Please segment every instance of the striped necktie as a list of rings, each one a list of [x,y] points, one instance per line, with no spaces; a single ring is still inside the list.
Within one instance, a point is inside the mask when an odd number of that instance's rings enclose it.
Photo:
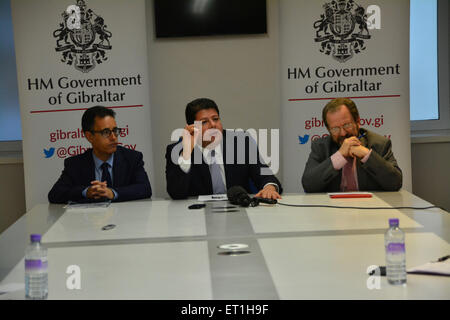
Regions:
[[[101,180],[102,182],[105,181],[107,182],[107,186],[108,188],[112,188],[112,181],[111,176],[108,169],[109,168],[109,164],[106,162],[105,162],[101,165],[102,171],[102,175]]]
[[[220,165],[216,163],[215,153],[215,149],[210,152],[211,157],[211,161],[209,167],[210,172],[211,176],[213,190],[213,194],[224,194],[226,193],[226,189],[221,173]]]
[[[358,191],[358,184],[356,178],[356,158],[348,157],[346,157],[347,162],[343,168],[342,170],[341,191],[345,192]]]

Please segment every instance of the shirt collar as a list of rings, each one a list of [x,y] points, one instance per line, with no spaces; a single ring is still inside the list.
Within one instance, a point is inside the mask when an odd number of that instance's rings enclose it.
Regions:
[[[95,156],[94,152],[92,152],[92,154],[94,161],[96,169],[101,169],[101,166],[104,162],[104,161],[100,160],[99,158]],[[105,161],[106,163],[108,163],[110,167],[113,167],[114,154],[112,154],[109,159]]]

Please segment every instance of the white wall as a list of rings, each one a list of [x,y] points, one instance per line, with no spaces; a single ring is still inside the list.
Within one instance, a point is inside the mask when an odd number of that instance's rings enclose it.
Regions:
[[[450,212],[450,142],[443,142],[441,143],[413,143],[411,147],[412,159],[412,175],[413,193],[418,196],[434,204],[442,207]]]
[[[5,158],[0,160],[0,233],[2,232],[25,213],[25,199],[24,176],[23,164],[22,160]]]

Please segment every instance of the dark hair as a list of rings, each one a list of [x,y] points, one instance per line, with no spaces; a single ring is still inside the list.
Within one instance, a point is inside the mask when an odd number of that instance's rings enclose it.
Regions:
[[[93,129],[96,117],[103,118],[107,116],[111,116],[111,117],[115,118],[115,112],[112,110],[102,106],[93,106],[95,107],[88,108],[84,113],[82,117],[82,128],[83,132],[94,130]]]
[[[214,101],[210,99],[206,98],[199,98],[192,101],[187,104],[185,112],[186,120],[187,124],[190,125],[194,123],[195,119],[195,117],[198,111],[206,109],[214,109],[216,110],[218,115],[219,115],[219,111],[218,107]]]
[[[359,113],[357,109],[356,105],[351,99],[345,98],[335,98],[326,104],[324,108],[323,107],[322,116],[323,120],[327,128],[329,129],[328,124],[326,120],[326,117],[329,112],[334,112],[338,110],[340,106],[345,105],[348,109],[350,112],[352,116],[354,121],[357,122],[359,118]]]

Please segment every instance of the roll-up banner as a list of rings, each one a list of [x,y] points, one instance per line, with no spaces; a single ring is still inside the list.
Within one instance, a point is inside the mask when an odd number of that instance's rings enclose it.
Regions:
[[[143,152],[146,172],[152,177],[152,154],[148,81],[145,4],[144,0],[123,1],[119,0],[11,0],[23,137],[23,152],[27,211],[39,203],[46,203],[48,192],[61,174],[64,159],[82,153],[90,146],[81,129],[81,118],[84,110],[97,104],[114,109],[118,127],[125,128],[119,137],[119,142],[122,146]]]
[[[403,173],[403,188],[411,192],[411,172],[409,94],[409,0],[281,0],[280,5],[280,39],[282,100],[283,182],[286,192],[302,192],[301,178],[311,149],[311,141],[329,134],[322,120],[322,109],[331,98],[344,97],[352,98],[359,110],[361,127],[372,131],[391,139],[394,154]]]

